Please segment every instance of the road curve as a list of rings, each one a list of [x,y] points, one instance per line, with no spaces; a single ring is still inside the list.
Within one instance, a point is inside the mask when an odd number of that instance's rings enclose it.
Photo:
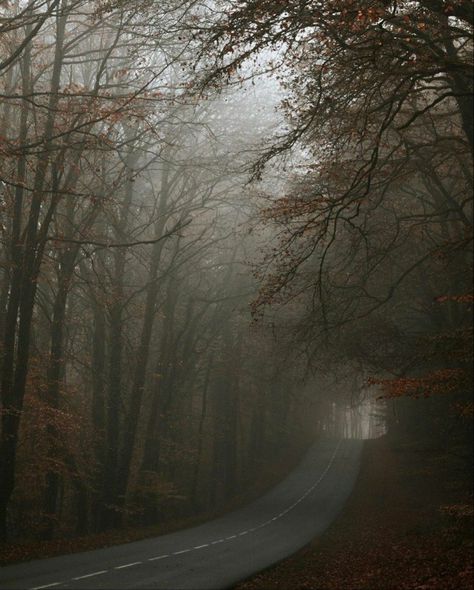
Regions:
[[[34,561],[0,568],[0,590],[61,588],[88,589],[159,589],[170,590],[227,588],[294,553],[327,528],[342,508],[351,491],[358,473],[362,440],[325,440],[317,443],[309,450],[299,465],[287,478],[258,500],[236,511],[202,525],[162,536],[93,551]]]

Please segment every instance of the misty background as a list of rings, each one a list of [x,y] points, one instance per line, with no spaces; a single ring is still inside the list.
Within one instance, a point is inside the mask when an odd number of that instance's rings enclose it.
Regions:
[[[233,23],[233,3],[54,0],[18,0],[0,3],[1,62],[0,67],[0,326],[2,365],[0,531],[3,540],[54,539],[129,527],[160,525],[195,516],[215,514],[264,490],[284,476],[318,436],[376,438],[391,428],[415,429],[443,442],[454,432],[468,438],[470,339],[472,174],[466,124],[453,97],[436,100],[446,90],[444,77],[429,73],[383,129],[377,163],[365,177],[375,135],[386,112],[369,107],[365,93],[377,86],[382,104],[397,97],[396,80],[373,80],[368,65],[361,75],[347,59],[319,95],[316,85],[332,66],[313,46],[316,28],[300,28],[307,37],[278,37],[291,10],[261,40],[241,14]],[[464,22],[451,19],[453,60],[467,60]]]

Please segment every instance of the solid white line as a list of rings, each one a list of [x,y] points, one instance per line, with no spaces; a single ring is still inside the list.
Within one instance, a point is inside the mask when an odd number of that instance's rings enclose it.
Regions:
[[[102,571],[95,572],[81,576],[73,578],[71,579],[75,580],[79,580],[92,577],[95,576],[101,575],[105,573],[107,573],[108,570],[100,570]]]
[[[207,543],[205,544],[204,544],[197,546],[193,547],[194,551],[195,550],[202,548],[207,547],[210,545]]]
[[[114,567],[114,569],[118,569],[117,570],[126,568],[141,564],[143,563],[142,561],[138,561],[132,563],[126,564],[119,566]]]
[[[35,587],[30,589],[31,590],[41,590],[43,589],[52,587],[57,586],[63,583],[64,582],[55,582],[49,584]]]
[[[157,557],[148,558],[148,561],[152,561],[159,560],[166,558],[170,556],[169,554],[164,554],[166,555],[155,556]]]
[[[211,541],[211,545],[212,545],[224,542],[226,540],[224,539],[218,539],[220,540],[216,540],[212,542]]]

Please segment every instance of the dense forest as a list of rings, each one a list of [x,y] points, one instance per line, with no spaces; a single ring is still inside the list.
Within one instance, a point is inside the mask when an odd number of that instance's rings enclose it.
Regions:
[[[384,415],[387,430],[415,433],[440,445],[468,447],[472,431],[472,164],[473,146],[472,3],[468,1],[304,0],[142,0],[12,0],[0,3],[0,346],[1,363],[0,540],[51,539],[161,523],[217,510],[244,493],[282,476],[315,437],[358,429],[349,418],[369,403],[372,429]]]

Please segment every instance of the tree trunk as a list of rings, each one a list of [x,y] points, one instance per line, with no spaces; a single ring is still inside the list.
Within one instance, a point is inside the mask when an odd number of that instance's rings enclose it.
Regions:
[[[50,156],[52,152],[52,139],[58,99],[58,94],[63,56],[63,45],[66,19],[64,15],[58,18],[57,24],[55,54],[47,116],[44,134],[44,147],[39,158],[34,183],[28,220],[25,232],[25,242],[23,252],[20,240],[21,222],[21,210],[14,214],[13,252],[14,269],[7,312],[4,355],[2,370],[2,438],[0,448],[0,476],[2,483],[0,490],[0,539],[6,539],[6,524],[7,506],[13,491],[15,482],[16,456],[19,429],[28,369],[32,318],[35,301],[38,275],[43,253],[44,245],[37,242],[39,218],[44,197],[43,191],[47,176]],[[18,319],[17,347],[15,356],[15,340]],[[49,212],[54,208],[54,195]],[[22,207],[17,202],[16,207]],[[29,55],[29,50],[24,55]]]
[[[123,442],[119,461],[117,486],[119,496],[124,504],[127,490],[131,464],[145,385],[147,367],[150,350],[150,345],[156,313],[156,305],[159,291],[158,274],[164,241],[160,240],[153,245],[146,298],[140,341],[130,397],[130,404],[124,420],[123,435]],[[169,175],[169,165],[165,164],[161,181],[160,202],[158,210],[158,217],[155,229],[155,238],[162,237],[166,222],[166,210],[169,193],[168,179]]]
[[[119,526],[121,519],[120,508],[124,503],[123,493],[119,484],[119,454],[120,434],[122,427],[121,407],[123,402],[123,339],[124,321],[123,317],[125,296],[124,281],[127,252],[125,248],[117,248],[113,254],[114,269],[111,290],[112,300],[109,307],[109,358],[107,400],[106,407],[106,455],[104,473],[104,485],[102,491],[103,503],[102,530]],[[126,169],[129,176],[125,186],[124,200],[121,206],[120,219],[115,231],[116,239],[121,240],[126,239],[128,225],[133,196],[133,172],[138,156],[137,152],[131,147],[126,159]]]

